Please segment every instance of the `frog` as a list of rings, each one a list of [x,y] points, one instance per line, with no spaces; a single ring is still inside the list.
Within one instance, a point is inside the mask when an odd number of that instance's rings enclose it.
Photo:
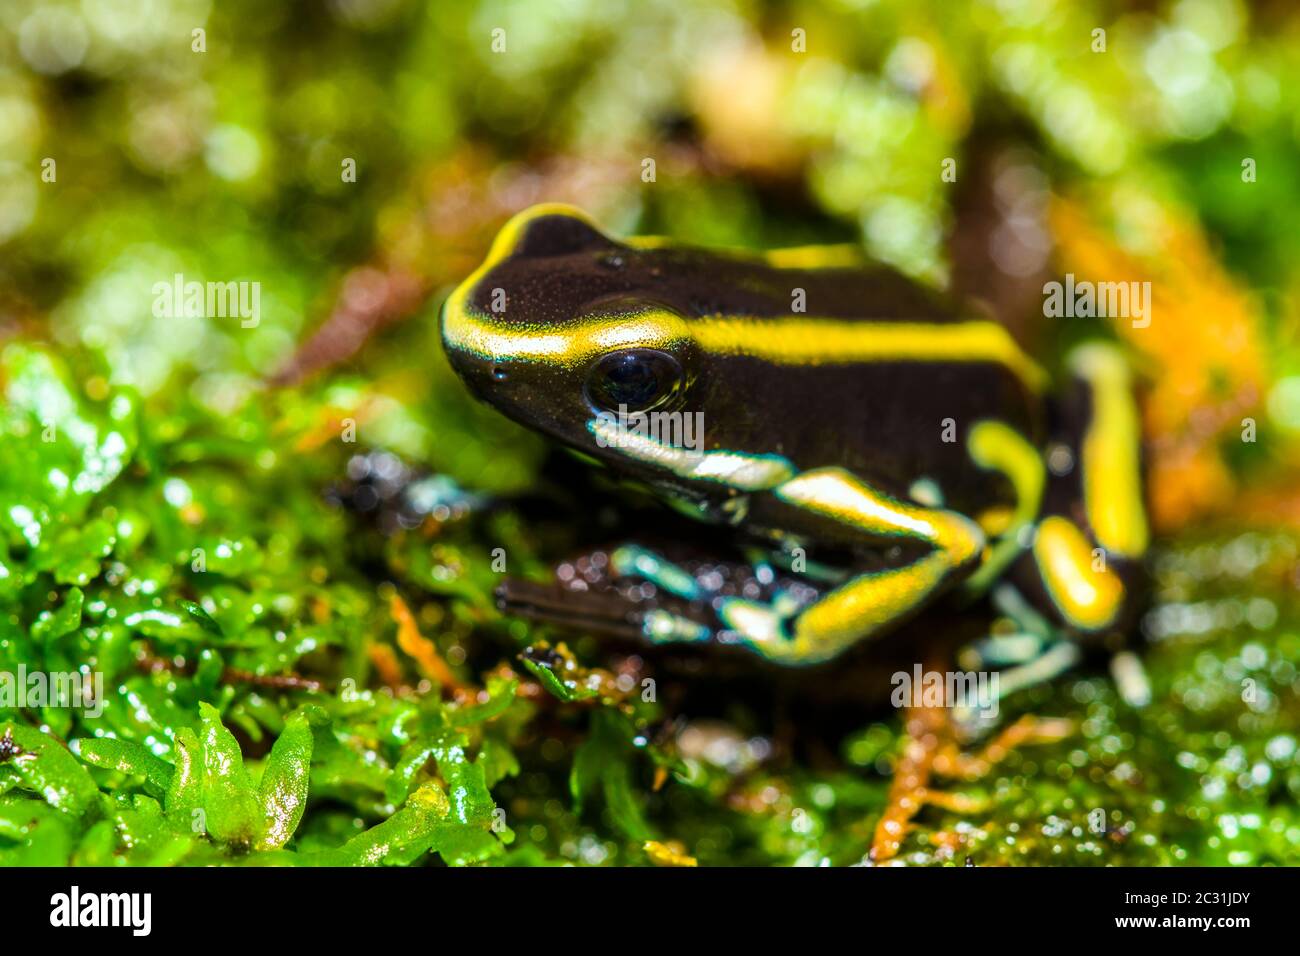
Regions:
[[[613,238],[579,207],[550,203],[523,210],[502,227],[482,264],[448,295],[440,313],[440,338],[451,366],[473,394],[513,420],[575,452],[582,460],[652,492],[671,508],[745,541],[758,582],[807,578],[814,586],[727,594],[634,540],[609,554],[621,573],[640,577],[705,614],[654,605],[637,616],[636,629],[647,643],[732,645],[781,668],[831,666],[849,650],[894,630],[940,601],[967,603],[988,596],[1016,625],[1013,641],[992,635],[977,648],[982,663],[1002,667],[1007,691],[1071,667],[1085,645],[1121,648],[1135,625],[1149,541],[1136,376],[1120,346],[1097,337],[1075,345],[1054,377],[987,310],[945,295],[844,245],[751,251],[697,247],[656,237]]]

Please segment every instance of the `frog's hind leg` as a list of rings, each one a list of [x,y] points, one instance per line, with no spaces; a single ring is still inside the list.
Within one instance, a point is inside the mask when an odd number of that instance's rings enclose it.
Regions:
[[[1126,363],[1116,346],[1091,342],[1076,349],[1066,361],[1074,377],[1055,410],[1052,440],[1045,452],[1050,474],[1044,494],[1042,513],[1027,537],[1028,547],[1016,558],[1007,576],[1015,590],[1002,586],[994,593],[1012,592],[1026,609],[1036,609],[1061,643],[1084,642],[1122,652],[1135,625],[1145,578],[1143,562],[1149,534],[1144,506],[1138,410]],[[1071,652],[1046,640],[1043,651],[1046,661],[1026,661],[1004,675],[1004,693],[1054,675]],[[1129,654],[1114,662],[1120,688],[1129,703],[1141,704],[1145,684],[1135,657]]]
[[[1020,590],[1063,626],[1078,633],[1098,635],[1129,628],[1143,574],[1142,562],[1148,545],[1148,527],[1143,492],[1139,412],[1126,362],[1116,346],[1091,342],[1075,349],[1066,359],[1074,377],[1056,410],[1053,440],[1046,453],[1051,475],[1027,560],[1019,562],[1012,576]]]

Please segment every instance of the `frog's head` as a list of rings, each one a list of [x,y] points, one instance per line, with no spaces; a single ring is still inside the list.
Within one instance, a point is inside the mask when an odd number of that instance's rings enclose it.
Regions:
[[[697,355],[688,322],[670,300],[671,282],[654,252],[610,240],[583,212],[568,206],[543,205],[521,212],[503,228],[483,265],[450,295],[442,312],[442,338],[452,364],[474,393],[511,418],[597,458],[655,479],[655,463],[633,460],[611,448],[602,425],[620,413],[683,410],[689,400]]]

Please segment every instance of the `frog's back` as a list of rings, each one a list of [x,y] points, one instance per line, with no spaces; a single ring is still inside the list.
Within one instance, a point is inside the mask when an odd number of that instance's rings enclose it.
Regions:
[[[1039,439],[1042,373],[1000,324],[965,311],[887,267],[782,268],[764,260],[656,249],[649,260],[664,303],[689,319],[701,356],[693,407],[702,409],[708,445],[748,452],[772,451],[789,459],[800,469],[841,465],[896,496],[906,496],[919,478],[936,487],[950,505],[973,511],[1009,502],[1015,496],[1004,478],[974,464],[967,450],[969,430],[980,421],[1002,421],[1034,443]]]

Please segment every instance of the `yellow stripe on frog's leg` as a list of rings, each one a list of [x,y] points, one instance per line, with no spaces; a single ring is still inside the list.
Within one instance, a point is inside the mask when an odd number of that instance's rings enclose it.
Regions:
[[[719,613],[728,626],[739,632],[741,641],[767,659],[786,664],[812,664],[831,659],[855,643],[878,632],[925,605],[936,593],[976,565],[984,549],[984,535],[977,525],[958,513],[894,500],[841,468],[820,468],[797,475],[772,490],[778,499],[856,530],[867,540],[902,538],[926,544],[933,549],[908,566],[857,575],[797,614],[789,628],[779,612],[766,606],[736,599],[725,602]]]
[[[1115,622],[1124,604],[1125,588],[1120,576],[1106,565],[1104,552],[1097,554],[1081,530],[1072,522],[1060,516],[1050,516],[1041,522],[1034,540],[1033,553],[1041,578],[1055,606],[1068,623],[1084,631],[1098,631]]]
[[[1016,494],[1016,503],[1011,515],[986,559],[964,584],[963,589],[972,596],[982,594],[1020,554],[1026,545],[1021,540],[1021,533],[1034,522],[1040,512],[1046,481],[1046,471],[1042,457],[1024,436],[1005,423],[993,420],[976,422],[969,432],[967,446],[970,457],[980,468],[1001,473],[1009,480]]]
[[[1070,370],[1088,385],[1091,398],[1091,413],[1081,447],[1082,482],[1088,523],[1097,542],[1108,551],[1127,558],[1137,558],[1146,551],[1149,533],[1143,497],[1140,462],[1141,424],[1128,365],[1118,348],[1102,342],[1092,342],[1076,348],[1067,359]]]

